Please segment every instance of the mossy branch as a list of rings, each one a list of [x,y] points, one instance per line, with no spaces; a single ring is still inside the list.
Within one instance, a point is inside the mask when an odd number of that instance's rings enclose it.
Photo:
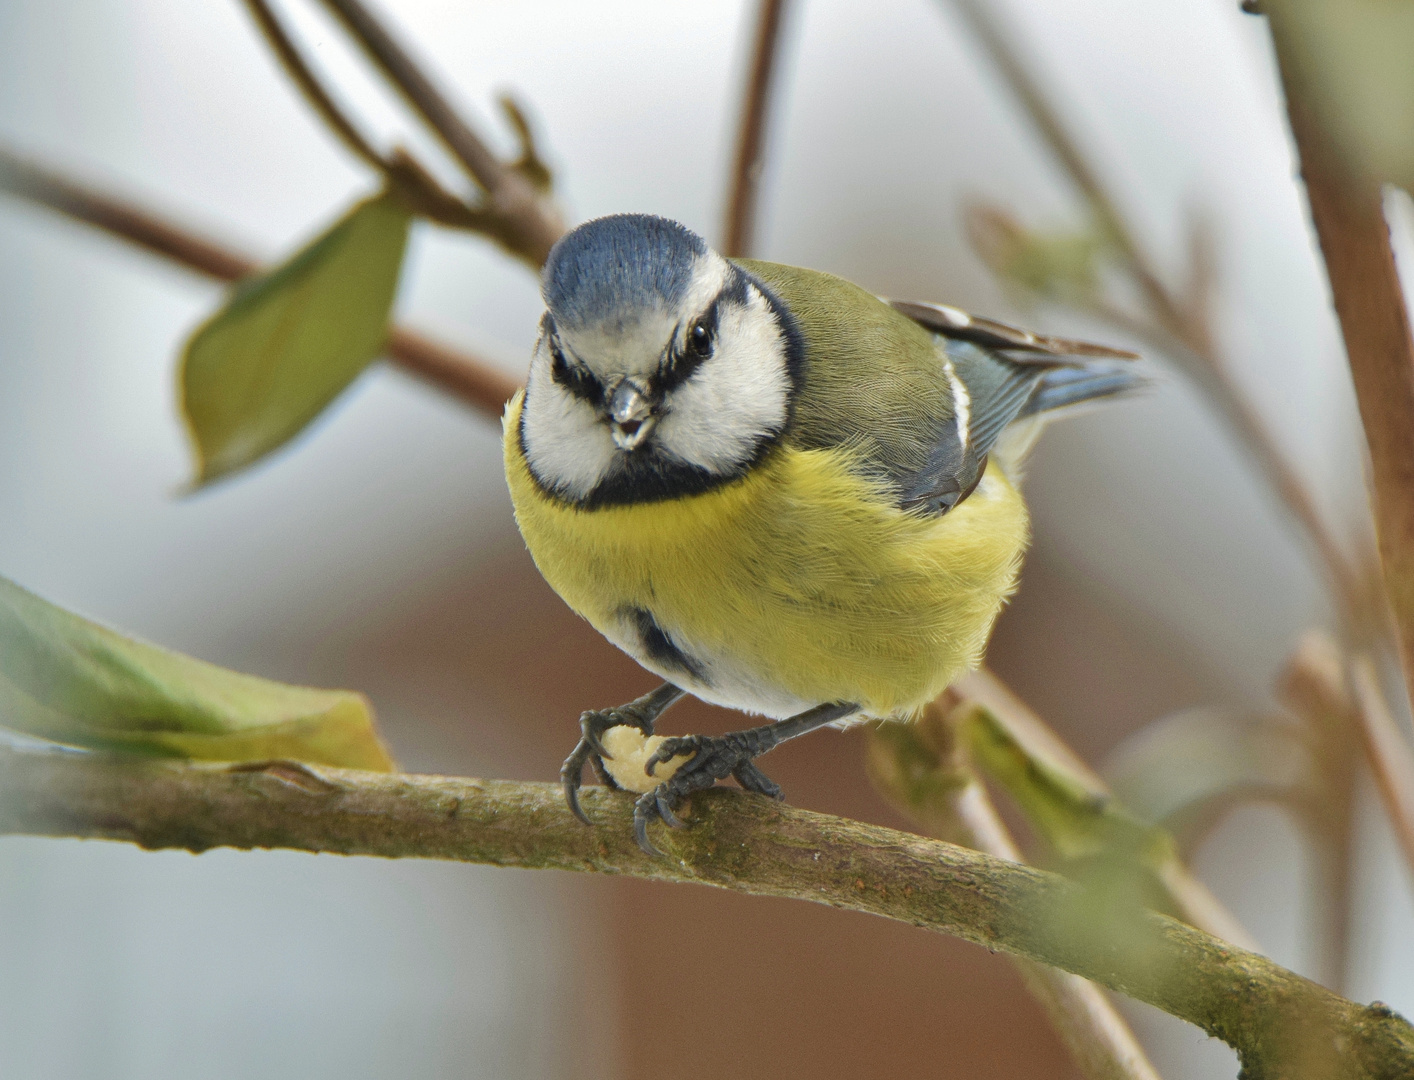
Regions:
[[[122,840],[151,849],[282,848],[343,854],[447,859],[494,865],[624,874],[656,880],[705,884],[760,895],[801,899],[890,918],[1070,971],[1171,1012],[1234,1046],[1243,1059],[1245,1080],[1393,1080],[1414,1074],[1414,1028],[1387,1008],[1354,1004],[1256,955],[1224,944],[1191,927],[1152,913],[1107,911],[1101,924],[1082,887],[1057,876],[942,842],[786,806],[738,792],[715,790],[694,796],[689,830],[654,836],[670,858],[652,859],[638,849],[628,825],[631,799],[600,788],[585,792],[585,809],[602,825],[587,829],[569,814],[557,785],[314,768],[287,762],[226,766],[117,759],[96,754],[0,746],[0,833]]]

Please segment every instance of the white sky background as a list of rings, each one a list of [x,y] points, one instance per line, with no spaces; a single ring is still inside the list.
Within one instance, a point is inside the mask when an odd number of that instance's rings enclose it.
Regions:
[[[501,478],[496,430],[391,371],[372,371],[293,452],[193,500],[172,499],[190,469],[173,402],[173,358],[185,335],[220,299],[216,287],[10,201],[0,201],[0,572],[58,602],[211,660],[291,679],[324,628],[352,614],[396,606],[431,566],[471,566],[517,543]],[[379,1076],[380,1018],[421,1000],[396,973],[432,955],[452,956],[435,987],[460,1001],[458,1019],[405,1039],[400,1075],[438,1077],[447,1059],[486,1062],[486,1076],[567,1075],[574,1030],[530,1061],[510,1002],[570,1003],[548,945],[504,947],[530,906],[557,941],[572,933],[548,879],[499,872],[291,858],[150,856],[115,847],[10,841],[0,851],[0,1073],[8,1077]],[[1241,378],[1330,508],[1358,507],[1351,403],[1334,326],[1295,185],[1261,25],[1226,1],[1014,0],[1003,7],[1163,267],[1179,272],[1185,210],[1207,208],[1222,240],[1221,328]],[[1018,317],[961,239],[958,207],[983,195],[1042,227],[1076,223],[1074,200],[994,78],[941,6],[921,0],[868,4],[807,0],[795,8],[765,190],[760,255],[838,272],[876,290]],[[0,140],[145,198],[263,255],[289,250],[375,184],[323,130],[273,65],[236,0],[95,0],[84,5],[0,2]],[[502,136],[492,97],[509,86],[531,107],[573,219],[626,209],[660,212],[716,237],[745,37],[742,4],[385,1],[382,6],[484,131]],[[1038,531],[1052,556],[1175,631],[1259,701],[1298,632],[1325,612],[1293,545],[1222,433],[1184,387],[1171,381],[1155,395],[1048,435],[1029,480]],[[535,278],[479,240],[425,229],[417,235],[399,303],[400,318],[523,369],[540,309]],[[1414,949],[1407,881],[1373,817],[1353,992],[1414,1011]],[[385,138],[410,130],[309,2],[283,4],[351,100]],[[1293,870],[1284,856],[1276,889],[1245,883],[1240,910],[1284,962],[1301,963],[1280,874]],[[336,928],[288,934],[274,958],[251,953],[247,934],[293,920],[324,903]],[[250,1045],[239,1032],[318,1003],[310,1037]],[[439,916],[401,921],[389,895],[413,888]],[[1042,329],[1097,332],[1051,313],[1030,314]],[[207,904],[231,921],[227,936],[201,932]],[[85,992],[30,992],[59,971]],[[613,1049],[600,1046],[582,1067],[611,1075]],[[282,958],[309,980],[291,987],[272,972]],[[59,1046],[68,1057],[54,1073],[36,1064]]]

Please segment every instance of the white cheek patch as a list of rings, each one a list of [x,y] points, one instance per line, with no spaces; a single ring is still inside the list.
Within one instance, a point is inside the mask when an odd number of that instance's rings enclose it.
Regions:
[[[552,378],[549,346],[542,338],[532,359],[522,417],[522,428],[525,453],[532,470],[541,482],[573,498],[581,499],[589,495],[609,471],[618,452],[606,425],[601,422],[590,404],[574,396]]]
[[[763,437],[780,431],[786,420],[790,390],[783,335],[764,296],[752,286],[745,307],[728,303],[721,308],[714,352],[688,380],[668,394],[668,409],[653,436],[659,445],[674,457],[718,473],[726,473],[750,460]]]

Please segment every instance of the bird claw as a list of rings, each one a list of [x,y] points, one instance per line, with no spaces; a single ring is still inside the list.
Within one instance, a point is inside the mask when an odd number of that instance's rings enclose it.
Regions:
[[[582,772],[585,764],[591,764],[601,783],[612,789],[618,789],[619,785],[604,766],[604,758],[613,758],[602,745],[601,736],[613,726],[634,726],[648,736],[653,734],[654,720],[631,704],[602,710],[587,710],[580,716],[581,738],[561,768],[561,782],[567,804],[574,815],[587,826],[592,824],[582,809],[579,799],[579,790],[582,785]]]
[[[689,760],[681,765],[673,775],[636,801],[634,811],[634,833],[641,849],[650,856],[662,857],[663,853],[649,840],[647,826],[656,816],[675,829],[688,826],[674,813],[683,800],[694,792],[708,788],[729,775],[733,776],[744,789],[776,799],[782,798],[781,788],[762,773],[752,760],[758,752],[737,733],[719,736],[695,735],[666,739],[645,763],[645,770],[652,776],[656,766],[680,755],[691,754]]]

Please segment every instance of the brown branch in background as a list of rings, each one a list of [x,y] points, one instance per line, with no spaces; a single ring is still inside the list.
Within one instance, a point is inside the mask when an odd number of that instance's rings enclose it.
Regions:
[[[1016,864],[1025,860],[983,786],[959,750],[947,716],[962,700],[951,691],[927,707],[916,726],[889,725],[874,729],[866,756],[867,771],[877,791],[927,835],[962,845]],[[1100,987],[1082,978],[1027,959],[1012,959],[1028,991],[1038,1001],[1087,1080],[1160,1080],[1157,1073],[1126,1022]]]
[[[1414,875],[1414,757],[1391,712],[1381,689],[1373,663],[1366,657],[1359,657],[1352,666],[1352,677],[1358,708],[1359,730],[1363,747],[1398,843],[1410,873]]]
[[[389,359],[402,370],[416,376],[435,388],[481,412],[494,421],[499,419],[507,402],[523,385],[522,381],[493,365],[411,330],[394,326],[390,332],[387,345]]]
[[[255,261],[179,228],[132,204],[93,189],[0,147],[0,190],[46,207],[90,225],[201,273],[226,281],[233,281],[254,273],[259,267]]]
[[[765,131],[769,113],[772,84],[780,49],[781,28],[787,0],[758,0],[757,19],[747,83],[745,87],[727,204],[722,254],[734,257],[747,257],[752,249],[765,156]]]
[[[502,242],[513,252],[539,267],[565,229],[565,222],[553,203],[541,194],[525,175],[501,162],[474,130],[468,125],[403,46],[359,0],[324,0],[326,6],[335,14],[369,56],[465,168],[489,198],[487,209],[500,221],[503,231]]]
[[[0,747],[0,833],[99,838],[133,842],[150,849],[277,848],[379,856],[437,858],[503,866],[624,874],[657,880],[705,884],[758,895],[801,899],[901,921],[1067,970],[1158,1006],[1238,1048],[1248,1080],[1394,1080],[1414,1072],[1414,1028],[1383,1005],[1359,1006],[1253,953],[1227,945],[1182,923],[1136,909],[1108,913],[1101,928],[1087,914],[1085,890],[1063,878],[939,841],[781,805],[763,797],[719,789],[693,795],[689,830],[658,829],[654,839],[671,857],[653,859],[637,848],[630,825],[632,796],[597,787],[584,792],[585,808],[600,826],[587,829],[570,814],[557,784],[361,772],[278,762],[236,767],[124,759],[102,754]]]
[[[988,55],[1043,139],[1080,192],[1105,235],[1136,282],[1156,325],[1143,335],[1172,357],[1209,398],[1260,470],[1279,501],[1306,537],[1346,622],[1364,637],[1372,636],[1366,629],[1381,618],[1372,608],[1358,572],[1325,523],[1308,488],[1279,447],[1261,416],[1231,379],[1229,363],[1216,342],[1202,298],[1211,286],[1202,276],[1203,266],[1194,266],[1195,295],[1179,297],[1166,286],[1080,145],[1050,101],[986,0],[949,0]]]
[[[244,0],[250,13],[284,70],[323,121],[354,155],[380,172],[411,210],[444,226],[478,232],[495,240],[512,253],[538,266],[543,256],[538,247],[524,248],[524,227],[495,207],[475,206],[446,190],[427,169],[402,147],[383,155],[371,145],[307,63],[266,0]],[[527,123],[513,105],[507,107],[526,151],[514,167],[537,177],[548,191],[549,174],[535,152]]]
[[[1313,791],[1287,801],[1313,844],[1316,872],[1324,883],[1317,915],[1321,929],[1316,938],[1320,953],[1317,969],[1325,985],[1340,989],[1348,981],[1350,921],[1353,906],[1354,810],[1355,783],[1360,751],[1358,712],[1346,674],[1347,662],[1338,642],[1326,635],[1312,630],[1303,637],[1278,679],[1278,697],[1302,723],[1301,732],[1309,750],[1310,760],[1317,765]]]
[[[179,227],[153,213],[95,190],[0,148],[0,189],[88,224],[195,271],[225,282],[234,282],[260,271],[259,262]],[[386,348],[391,362],[476,409],[497,417],[521,383],[488,362],[451,349],[409,329],[392,327]]]

